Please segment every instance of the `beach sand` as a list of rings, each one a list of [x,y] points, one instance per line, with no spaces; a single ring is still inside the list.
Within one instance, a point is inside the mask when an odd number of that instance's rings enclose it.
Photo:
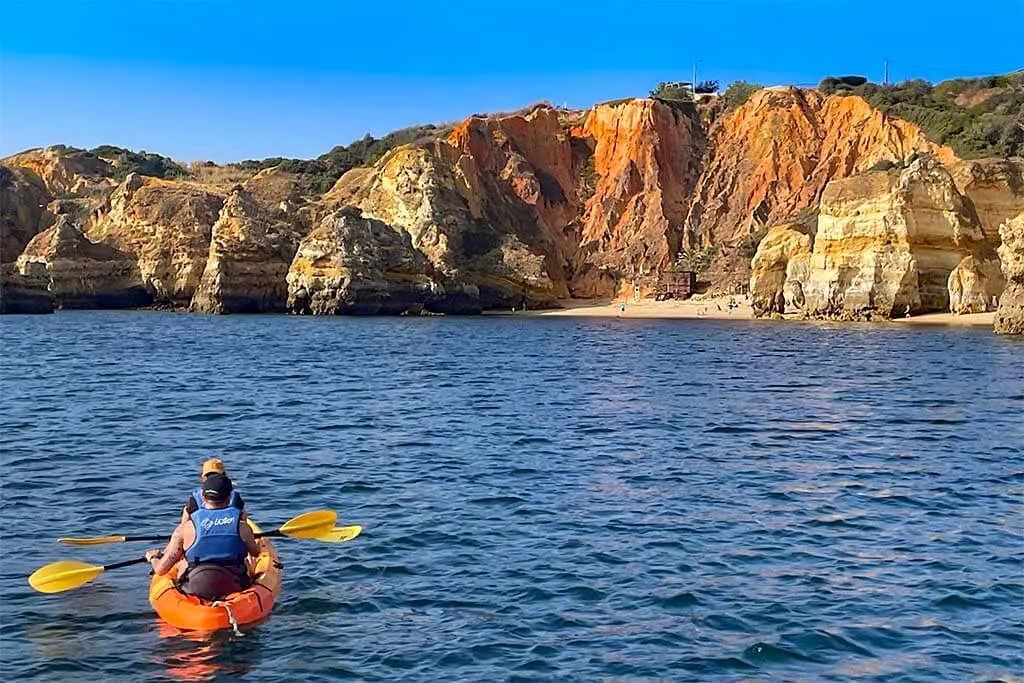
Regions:
[[[541,317],[587,317],[669,319],[719,319],[750,320],[754,319],[750,301],[741,296],[731,297],[716,297],[718,298],[658,301],[651,299],[625,300],[625,310],[622,309],[623,300],[580,300],[563,302],[562,308],[511,312],[494,311],[489,314]],[[882,323],[863,323],[868,324],[884,324],[993,327],[994,312],[959,315],[946,312],[924,314],[907,318],[898,318]],[[727,307],[731,298],[739,305],[731,310]]]
[[[734,298],[738,306],[731,311],[728,306],[731,297],[722,297],[700,300],[678,300],[656,301],[652,299],[629,300],[579,300],[562,302],[563,308],[522,312],[517,310],[514,315],[523,315],[543,317],[610,317],[633,318],[698,319],[704,318],[749,320],[754,318],[750,302],[740,295]],[[625,310],[621,307],[625,302]]]

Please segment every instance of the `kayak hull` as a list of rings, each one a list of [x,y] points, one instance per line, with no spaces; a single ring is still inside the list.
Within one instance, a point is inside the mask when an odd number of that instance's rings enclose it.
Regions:
[[[248,560],[250,576],[254,578],[252,585],[245,590],[227,596],[213,603],[181,592],[176,587],[177,579],[188,565],[184,559],[178,563],[164,576],[153,576],[150,583],[149,596],[150,603],[161,619],[172,626],[185,631],[214,631],[232,628],[231,617],[239,625],[249,624],[260,621],[268,616],[281,589],[281,570],[276,551],[268,538],[258,539],[261,554]],[[259,528],[250,521],[250,525],[258,534]]]

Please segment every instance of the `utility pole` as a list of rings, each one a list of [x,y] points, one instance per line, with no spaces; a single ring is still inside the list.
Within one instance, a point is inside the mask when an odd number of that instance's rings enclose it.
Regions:
[[[888,86],[888,60],[887,57],[884,61],[884,69],[883,82],[883,86]]]
[[[695,59],[693,66],[692,94],[696,96],[697,78],[697,64],[703,61],[699,59]]]

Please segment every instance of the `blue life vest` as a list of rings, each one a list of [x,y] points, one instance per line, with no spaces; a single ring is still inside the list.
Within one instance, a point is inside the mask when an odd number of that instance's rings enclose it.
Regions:
[[[231,505],[223,508],[211,509],[201,507],[191,514],[196,536],[194,541],[185,551],[185,556],[190,566],[202,563],[228,564],[241,563],[247,557],[247,548],[239,533],[239,529],[241,510]]]

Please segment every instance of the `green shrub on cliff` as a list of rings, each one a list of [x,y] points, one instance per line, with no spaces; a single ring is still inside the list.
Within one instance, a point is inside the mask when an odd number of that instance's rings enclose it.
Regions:
[[[670,102],[693,102],[693,93],[689,83],[675,83],[661,82],[650,93],[650,98]]]
[[[450,133],[453,127],[449,125],[438,126],[430,124],[406,128],[390,133],[379,139],[367,134],[362,138],[346,146],[336,146],[326,153],[314,159],[301,159],[274,157],[258,160],[246,160],[233,165],[238,168],[254,173],[276,166],[287,172],[294,173],[301,176],[300,185],[305,192],[312,194],[321,194],[329,190],[344,173],[356,167],[373,165],[396,147],[407,144],[420,144],[439,139]]]
[[[843,76],[841,77],[827,77],[820,82],[818,89],[827,94],[832,94],[838,91],[844,90],[848,90],[862,86],[868,83],[868,79],[862,76]]]
[[[757,91],[763,89],[762,85],[743,81],[733,81],[727,88],[723,96],[724,103],[727,109],[733,109],[742,105]]]
[[[872,83],[864,83],[856,87],[838,86],[829,79],[822,80],[821,91],[860,96],[885,113],[917,124],[932,141],[949,146],[962,158],[1024,156],[1024,71],[1006,75],[945,81],[935,86],[921,79],[909,80],[893,85],[883,86]]]
[[[135,152],[131,150],[110,145],[102,145],[88,150],[62,145],[57,145],[52,148],[68,158],[97,159],[106,162],[110,177],[121,180],[131,173],[167,179],[189,177],[190,173],[185,166],[167,157],[144,151]]]
[[[183,178],[189,175],[188,170],[182,165],[166,157],[145,151],[135,152],[127,149],[106,145],[91,149],[90,152],[101,158],[111,161],[117,170],[114,174],[123,177],[133,172],[143,175],[165,178]]]

